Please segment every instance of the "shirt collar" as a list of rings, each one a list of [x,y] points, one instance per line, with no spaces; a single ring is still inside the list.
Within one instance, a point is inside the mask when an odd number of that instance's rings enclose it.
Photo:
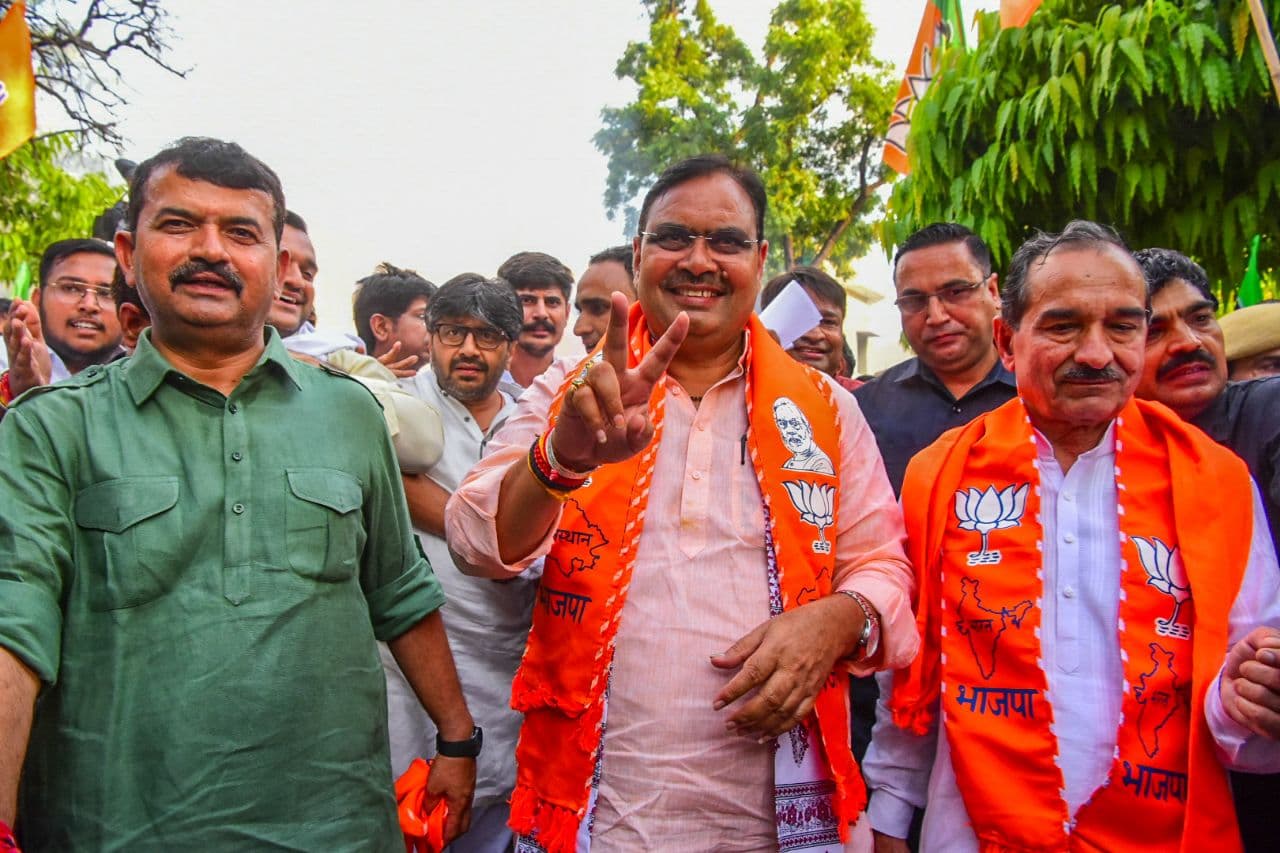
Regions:
[[[937,376],[922,360],[917,357],[907,362],[902,373],[896,380],[900,384],[910,380],[916,378],[938,387],[946,387]],[[986,376],[970,389],[969,393],[996,383],[1003,383],[1011,387],[1016,387],[1016,376],[1006,368],[998,357],[995,363]]]
[[[151,329],[147,328],[141,335],[134,353],[124,365],[124,382],[133,397],[135,405],[140,406],[151,397],[169,375],[184,375],[164,358],[151,342]],[[286,380],[300,391],[299,365],[288,353],[274,328],[267,325],[264,331],[265,349],[248,375],[256,374],[264,364],[272,364],[271,372]]]

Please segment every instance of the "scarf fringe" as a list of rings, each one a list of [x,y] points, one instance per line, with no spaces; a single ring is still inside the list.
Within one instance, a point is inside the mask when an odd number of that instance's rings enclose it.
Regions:
[[[510,805],[509,827],[519,834],[533,837],[547,853],[575,853],[577,836],[581,819],[575,812],[541,799],[533,789],[519,784],[513,793]]]

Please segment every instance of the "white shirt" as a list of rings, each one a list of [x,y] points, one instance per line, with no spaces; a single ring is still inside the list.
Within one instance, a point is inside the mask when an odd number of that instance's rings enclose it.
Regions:
[[[455,567],[443,538],[419,530],[416,534],[447,597],[442,612],[453,657],[471,713],[484,732],[484,744],[477,766],[476,806],[505,802],[514,788],[514,751],[521,716],[510,708],[510,686],[523,652],[531,621],[536,582],[522,576],[502,582],[464,576]],[[483,453],[488,442],[515,410],[515,402],[501,391],[503,406],[486,430],[481,430],[468,409],[441,389],[433,369],[424,369],[412,377],[401,380],[400,386],[435,409],[440,414],[444,435],[444,453],[425,475],[451,494]],[[388,679],[389,728],[394,772],[399,776],[414,758],[434,755],[435,729],[385,646],[380,649]]]
[[[1064,475],[1047,441],[1036,432],[1043,528],[1045,588],[1041,640],[1044,657],[1049,661],[1047,693],[1053,709],[1068,810],[1073,815],[1106,779],[1113,760],[1123,692],[1123,669],[1117,631],[1121,563],[1117,507],[1113,424],[1096,448],[1080,456]],[[883,673],[872,743],[862,767],[873,794],[869,811],[873,829],[895,837],[906,837],[913,807],[927,806],[921,842],[921,851],[977,851],[977,844],[955,777],[945,730],[916,737],[893,726],[886,702],[892,683],[890,673]],[[1233,644],[1262,624],[1280,627],[1280,574],[1257,488],[1253,489],[1254,521],[1250,555],[1241,587],[1229,615],[1229,640]],[[1226,717],[1217,689],[1209,690],[1204,711],[1224,764],[1232,769],[1280,770],[1280,743],[1255,736]]]

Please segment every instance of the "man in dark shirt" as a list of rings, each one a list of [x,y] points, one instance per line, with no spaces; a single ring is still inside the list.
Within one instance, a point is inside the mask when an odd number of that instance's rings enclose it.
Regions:
[[[891,368],[853,392],[876,439],[895,495],[900,494],[905,470],[910,459],[945,432],[1003,404],[1015,395],[1014,377],[1001,363],[994,344],[994,318],[1000,308],[996,274],[992,272],[990,249],[972,230],[955,223],[934,223],[912,234],[898,249],[894,261],[894,280],[903,331],[916,357]],[[852,685],[854,751],[860,762],[870,742],[878,692],[874,678],[855,678]]]
[[[1203,269],[1181,253],[1153,247],[1136,253],[1151,292],[1152,317],[1149,325],[1144,373],[1136,396],[1160,401],[1244,459],[1258,487],[1269,522],[1272,541],[1280,547],[1280,415],[1280,377],[1242,382],[1229,382],[1223,334],[1215,315],[1217,304]],[[1248,851],[1275,850],[1280,837],[1271,816],[1275,803],[1280,802],[1280,775],[1232,774],[1242,835]]]
[[[966,227],[952,223],[934,223],[911,235],[899,248],[894,261],[894,278],[903,331],[917,357],[895,366],[853,392],[878,442],[893,489],[899,494],[908,461],[947,430],[965,424],[978,415],[993,409],[1015,396],[1014,376],[1001,365],[993,340],[993,321],[999,306],[996,274],[992,272],[990,251],[984,242]]]

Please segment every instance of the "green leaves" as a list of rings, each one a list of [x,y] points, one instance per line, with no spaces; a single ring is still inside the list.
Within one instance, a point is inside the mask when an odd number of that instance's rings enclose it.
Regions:
[[[633,232],[639,197],[663,168],[681,157],[719,150],[759,170],[766,184],[770,203],[766,234],[773,246],[771,267],[831,260],[837,269],[864,253],[872,235],[867,220],[880,210],[875,190],[889,179],[880,163],[882,139],[896,84],[886,65],[870,55],[872,30],[859,0],[783,0],[774,8],[761,52],[755,55],[715,15],[708,0],[645,0],[651,22],[648,42],[629,44],[616,68],[617,77],[635,82],[637,95],[628,106],[602,109],[602,127],[593,141],[610,160],[605,202],[611,218],[622,215]],[[791,259],[779,250],[792,246]]]
[[[60,135],[29,141],[0,162],[0,293],[11,293],[23,261],[34,269],[47,245],[59,239],[90,236],[94,220],[123,196],[124,187],[111,187],[104,175],[93,173],[78,177],[65,170],[64,165],[74,153],[71,137]]]
[[[1002,266],[1031,227],[1057,231],[1071,218],[1086,217],[1116,224],[1135,246],[1173,246],[1197,258],[1216,280],[1238,282],[1246,240],[1254,233],[1276,233],[1280,210],[1280,116],[1244,0],[1149,0],[1137,4],[1096,0],[1047,0],[1025,29],[1000,31],[995,14],[979,16],[980,43],[968,54],[947,54],[931,89],[917,109],[912,131],[913,173],[895,186],[880,237],[889,246],[932,221],[953,220],[973,226],[990,245]],[[1280,26],[1280,0],[1265,0],[1272,27]],[[1263,264],[1278,260],[1273,239]]]

